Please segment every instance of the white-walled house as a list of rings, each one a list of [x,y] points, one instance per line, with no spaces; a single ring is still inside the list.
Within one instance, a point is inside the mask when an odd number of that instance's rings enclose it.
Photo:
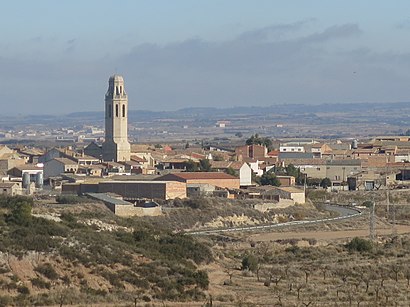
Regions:
[[[248,186],[252,185],[252,170],[248,163],[244,162],[232,161],[211,161],[211,167],[216,170],[221,171],[225,171],[229,169],[231,169],[235,171],[239,177],[240,181],[240,186]]]
[[[239,170],[240,186],[248,186],[252,185],[252,170],[250,166],[246,163],[243,163]]]
[[[254,160],[256,161],[250,161],[248,162],[250,167],[252,171],[253,172],[258,176],[262,176],[264,172],[264,170],[259,167],[259,163],[260,164],[258,160]]]

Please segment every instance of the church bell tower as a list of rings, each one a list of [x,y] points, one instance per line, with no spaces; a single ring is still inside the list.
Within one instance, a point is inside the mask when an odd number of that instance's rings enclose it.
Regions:
[[[130,144],[128,141],[127,123],[128,113],[128,98],[125,90],[123,77],[119,75],[114,75],[109,78],[109,86],[105,98],[105,141],[102,146],[103,158],[104,161],[130,161]]]

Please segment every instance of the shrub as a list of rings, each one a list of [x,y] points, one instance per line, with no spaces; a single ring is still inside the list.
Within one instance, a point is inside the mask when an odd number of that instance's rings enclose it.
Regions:
[[[207,275],[206,271],[201,271],[201,270],[194,273],[194,277],[196,281],[196,283],[199,287],[203,289],[207,289],[209,285],[209,281],[208,274]]]
[[[51,280],[55,280],[59,278],[59,275],[51,265],[52,264],[47,263],[45,264],[43,264],[36,267],[35,270],[36,271],[46,277]]]
[[[33,204],[33,199],[29,197],[23,196],[12,196],[0,195],[0,208],[12,209],[13,208],[19,203],[28,203],[31,207]]]
[[[330,179],[326,177],[327,178],[323,178],[320,183],[320,186],[325,189],[331,186],[332,184],[332,183]]]
[[[197,198],[188,199],[184,201],[184,205],[193,209],[204,209],[210,206],[209,202],[207,199],[200,197],[195,197]]]
[[[48,282],[43,279],[39,277],[35,277],[37,278],[33,278],[30,280],[33,286],[38,288],[41,289],[50,289],[51,285],[50,282]]]
[[[31,219],[31,213],[32,207],[31,203],[24,200],[16,202],[15,203],[11,209],[11,213],[7,216],[7,223],[12,223],[17,225],[26,226],[30,223]]]
[[[0,306],[7,306],[11,305],[12,299],[11,297],[7,296],[0,296]]]
[[[365,200],[362,204],[362,206],[364,206],[368,208],[371,208],[373,206],[373,202],[368,200],[366,202]]]
[[[74,195],[61,195],[56,197],[56,201],[60,204],[76,204],[89,202],[87,198]]]
[[[23,295],[28,295],[30,294],[30,290],[28,289],[29,288],[23,285],[20,286],[19,285],[17,289],[18,293],[19,293]]]
[[[242,260],[242,270],[249,270],[254,272],[257,270],[258,262],[257,258],[253,255],[249,254],[251,255],[245,255],[243,259]]]
[[[347,244],[346,245],[349,251],[366,252],[370,252],[373,248],[373,244],[371,241],[364,239],[356,237],[355,237]]]

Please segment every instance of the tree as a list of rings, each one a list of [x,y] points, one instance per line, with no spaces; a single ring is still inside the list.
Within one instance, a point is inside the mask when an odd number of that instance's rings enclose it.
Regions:
[[[276,176],[275,173],[268,171],[263,174],[260,179],[260,183],[261,185],[265,185],[280,186],[281,184],[279,180]]]
[[[227,174],[237,177],[238,175],[237,173],[233,168],[229,167],[226,171]]]
[[[331,186],[331,181],[330,179],[326,177],[327,178],[322,179],[321,183],[320,181],[320,186],[325,189],[326,189]]]
[[[199,170],[203,172],[210,172],[212,170],[211,165],[208,159],[201,159],[199,162],[200,166],[199,164]]]
[[[188,172],[197,172],[198,170],[198,164],[192,160],[187,160],[189,161],[185,162],[185,170]]]
[[[242,138],[243,136],[244,135],[240,132],[236,132],[238,133],[235,133],[235,136],[239,138]]]
[[[286,172],[288,176],[292,176],[295,177],[296,183],[300,185],[304,184],[306,179],[305,174],[302,173],[299,168],[296,167],[292,164],[290,164],[286,166]]]
[[[297,184],[301,184],[300,185],[305,183],[305,174],[302,173],[299,168],[296,167],[292,164],[290,164],[285,167],[279,166],[275,166],[274,170],[275,174],[280,175],[284,175],[291,176],[295,177],[295,180]]]
[[[246,145],[262,145],[268,148],[268,150],[269,152],[272,148],[272,140],[266,137],[261,138],[258,134],[254,134],[256,135],[252,135],[249,139],[246,140]]]
[[[309,178],[305,179],[307,180],[307,185],[310,186],[319,187],[321,183],[322,180],[318,178]]]
[[[224,161],[224,157],[223,156],[219,154],[215,154],[214,156],[213,154],[213,160],[216,161]]]

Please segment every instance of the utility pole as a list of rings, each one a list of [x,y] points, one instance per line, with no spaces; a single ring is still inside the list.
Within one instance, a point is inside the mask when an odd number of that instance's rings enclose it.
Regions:
[[[389,221],[390,217],[390,201],[389,197],[390,191],[388,181],[388,170],[386,165],[385,183],[386,187],[386,198],[387,214],[387,222]]]

